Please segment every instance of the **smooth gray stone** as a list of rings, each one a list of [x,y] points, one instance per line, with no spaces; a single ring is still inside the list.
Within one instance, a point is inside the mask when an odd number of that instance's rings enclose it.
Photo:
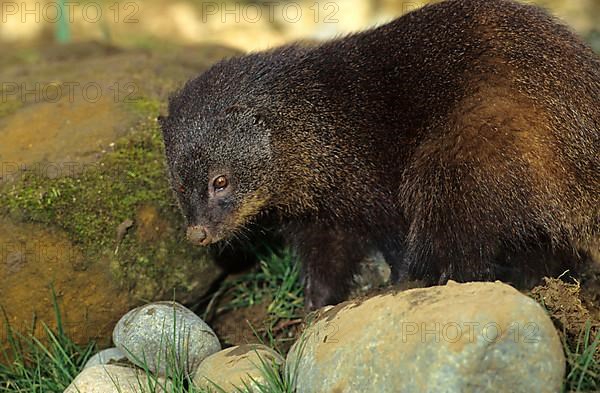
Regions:
[[[123,316],[118,322],[113,331],[113,341],[116,347],[122,351],[132,363],[144,367],[161,376],[170,375],[175,367],[189,374],[195,370],[203,359],[221,349],[220,343],[212,329],[199,317],[190,310],[175,302],[156,302],[133,309]]]
[[[126,356],[120,349],[114,347],[112,348],[108,348],[100,351],[88,359],[84,367],[86,368],[98,365],[106,365],[112,363],[121,363],[129,361]]]

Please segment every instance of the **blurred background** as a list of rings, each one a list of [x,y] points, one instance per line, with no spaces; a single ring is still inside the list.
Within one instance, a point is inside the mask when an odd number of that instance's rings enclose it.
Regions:
[[[137,46],[155,46],[161,43],[220,43],[244,50],[258,50],[278,45],[291,40],[327,38],[388,21],[404,13],[422,6],[430,1],[374,0],[296,1],[278,0],[228,2],[191,0],[160,0],[126,1],[98,0],[89,1],[22,0],[18,1],[0,1],[2,20],[0,27],[0,41],[25,45],[35,42],[57,39],[63,41],[80,41],[95,40],[116,45]],[[548,9],[596,45],[600,45],[600,0],[527,0]]]

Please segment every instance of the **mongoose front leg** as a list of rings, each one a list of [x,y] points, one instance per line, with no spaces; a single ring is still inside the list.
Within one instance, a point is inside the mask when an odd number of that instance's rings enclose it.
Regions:
[[[349,294],[353,277],[358,270],[359,264],[366,254],[366,246],[357,237],[346,231],[339,228],[331,228],[324,225],[315,224],[309,225],[296,225],[291,234],[292,244],[299,256],[302,264],[305,294],[305,306],[307,310],[313,310],[326,305],[336,304],[346,299]]]
[[[394,284],[403,282],[409,280],[409,267],[404,259],[404,253],[403,251],[404,245],[397,241],[391,242],[388,241],[381,245],[379,248],[389,266],[390,266],[391,272],[390,281]]]

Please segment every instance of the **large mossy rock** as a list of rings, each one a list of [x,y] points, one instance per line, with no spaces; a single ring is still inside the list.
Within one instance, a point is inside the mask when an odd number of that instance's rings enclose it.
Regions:
[[[187,303],[205,294],[220,272],[204,249],[191,247],[184,241],[183,221],[167,182],[160,133],[155,119],[171,92],[192,76],[201,72],[218,59],[233,55],[233,51],[223,48],[166,48],[160,51],[116,49],[93,44],[16,51],[3,59],[0,80],[5,81],[0,104],[0,233],[2,240],[0,267],[0,303],[12,328],[20,332],[30,332],[34,320],[38,321],[36,333],[41,332],[41,322],[54,325],[53,287],[67,333],[80,343],[97,338],[101,344],[107,342],[115,322],[128,310],[144,302],[165,299]]]

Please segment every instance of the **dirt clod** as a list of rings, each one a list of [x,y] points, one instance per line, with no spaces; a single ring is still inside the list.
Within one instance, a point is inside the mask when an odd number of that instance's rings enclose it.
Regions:
[[[587,323],[591,323],[593,332],[597,331],[600,327],[600,322],[598,319],[598,309],[594,309],[594,304],[586,297],[586,293],[579,282],[572,283],[568,283],[556,278],[549,278],[545,277],[542,285],[537,286],[531,290],[531,296],[545,306],[558,329],[566,334],[570,338],[575,338],[585,329]]]

